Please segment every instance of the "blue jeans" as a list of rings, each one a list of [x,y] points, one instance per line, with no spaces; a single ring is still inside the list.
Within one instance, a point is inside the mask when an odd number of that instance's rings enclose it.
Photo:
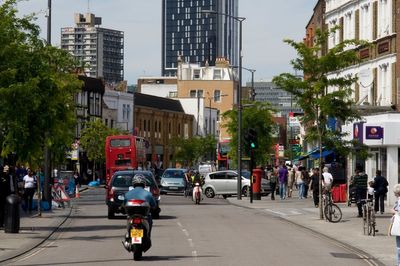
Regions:
[[[298,194],[300,199],[303,199],[305,190],[305,184],[303,183],[299,183],[298,186]]]
[[[285,199],[286,193],[286,184],[280,184],[279,187],[280,195],[280,199]]]
[[[397,265],[400,265],[400,236],[396,236],[396,240],[397,254]]]

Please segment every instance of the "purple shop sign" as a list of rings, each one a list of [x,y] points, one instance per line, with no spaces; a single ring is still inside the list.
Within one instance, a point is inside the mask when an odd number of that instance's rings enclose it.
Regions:
[[[366,126],[366,139],[383,139],[383,128],[379,126]]]

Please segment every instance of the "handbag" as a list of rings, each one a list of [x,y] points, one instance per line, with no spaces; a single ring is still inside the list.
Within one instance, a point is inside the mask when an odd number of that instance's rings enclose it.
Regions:
[[[391,222],[389,228],[389,233],[388,231],[389,236],[400,236],[400,215],[396,213],[391,219]]]

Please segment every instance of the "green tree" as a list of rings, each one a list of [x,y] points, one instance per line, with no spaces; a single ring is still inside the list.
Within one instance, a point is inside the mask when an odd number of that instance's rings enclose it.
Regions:
[[[254,102],[242,109],[242,127],[241,131],[243,136],[248,128],[253,128],[257,132],[258,146],[254,151],[256,165],[263,165],[269,161],[269,157],[273,142],[272,133],[275,124],[272,113],[274,111],[268,103]],[[237,162],[237,134],[238,130],[237,113],[237,109],[233,109],[222,114],[223,118],[228,122],[224,125],[231,137],[230,145],[231,149],[230,148],[229,156],[233,162]],[[248,156],[246,149],[242,144],[242,154]]]
[[[105,141],[107,136],[125,134],[121,130],[113,128],[109,128],[103,123],[101,119],[96,119],[96,120],[85,123],[85,128],[81,132],[80,143],[87,156],[89,160],[94,162],[94,166],[93,173],[96,171],[95,167],[97,163],[103,165],[105,161]],[[95,176],[93,174],[93,179]]]
[[[359,61],[357,51],[349,48],[365,44],[352,40],[345,40],[321,55],[322,49],[325,46],[330,35],[334,33],[339,28],[335,28],[330,31],[325,32],[317,31],[316,40],[314,47],[307,47],[306,43],[289,40],[284,41],[295,49],[299,57],[290,62],[295,70],[304,73],[305,79],[289,73],[283,73],[273,79],[273,82],[286,91],[292,93],[299,106],[304,110],[304,115],[301,119],[302,125],[306,127],[306,135],[305,140],[318,145],[320,150],[320,154],[319,165],[322,166],[322,152],[323,146],[329,149],[335,148],[335,152],[339,152],[343,155],[350,152],[351,144],[343,139],[344,135],[340,130],[327,128],[327,123],[329,118],[334,118],[341,123],[352,121],[360,117],[353,100],[351,96],[353,91],[351,86],[356,82],[357,77],[353,75],[341,75],[340,72],[344,69],[353,65]],[[323,218],[322,209],[322,205],[320,203],[320,217]],[[322,204],[322,202],[322,192],[319,199]]]
[[[16,0],[5,0],[0,6],[0,129],[1,156],[6,156],[15,152],[19,162],[27,162],[33,167],[39,166],[43,160],[43,152],[45,145],[56,154],[70,146],[73,140],[73,132],[75,124],[74,94],[83,86],[74,73],[75,69],[75,62],[67,52],[47,45],[39,36],[39,27],[33,23],[33,16],[17,18]]]
[[[173,160],[180,163],[185,166],[190,167],[194,165],[203,159],[208,155],[215,151],[217,142],[214,136],[209,135],[204,137],[198,136],[191,138],[176,138],[172,139],[171,144],[174,148]]]

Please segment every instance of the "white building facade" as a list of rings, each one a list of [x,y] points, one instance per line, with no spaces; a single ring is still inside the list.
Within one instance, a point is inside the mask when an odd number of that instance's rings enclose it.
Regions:
[[[347,177],[353,175],[356,165],[361,165],[371,180],[375,176],[376,170],[381,170],[383,175],[388,179],[390,191],[396,183],[400,183],[399,176],[399,168],[400,138],[397,134],[400,130],[400,113],[387,111],[398,107],[398,80],[396,72],[397,64],[397,49],[396,44],[398,40],[396,36],[397,29],[396,24],[397,4],[395,0],[326,0],[325,22],[329,30],[339,25],[339,29],[328,39],[328,49],[332,48],[340,42],[351,39],[364,40],[372,44],[371,46],[349,47],[349,49],[357,48],[361,62],[338,73],[332,74],[342,76],[347,75],[358,76],[358,81],[353,86],[353,98],[361,110],[367,110],[368,115],[364,115],[361,121],[342,127],[342,131],[348,133],[350,138],[355,138],[364,144],[368,146],[370,156],[365,162],[354,156],[347,159]],[[394,203],[393,193],[388,193],[388,206]],[[330,91],[335,90],[331,87]]]
[[[112,128],[118,128],[129,131],[129,132],[133,132],[133,94],[125,92],[112,90],[105,90],[104,97],[103,95],[103,100],[106,105],[108,109],[116,111],[116,120],[110,120],[115,118],[115,117],[102,117],[106,125]]]

